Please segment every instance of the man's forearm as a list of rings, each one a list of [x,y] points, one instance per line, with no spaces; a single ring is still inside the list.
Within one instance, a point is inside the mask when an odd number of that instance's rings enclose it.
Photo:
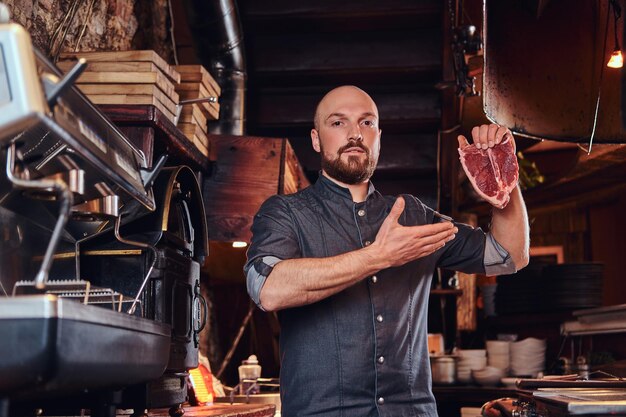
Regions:
[[[518,186],[511,193],[511,198],[505,209],[493,209],[492,220],[490,231],[498,243],[508,251],[512,258],[517,269],[521,269],[528,264],[529,254],[529,228],[528,217],[524,201]]]
[[[284,260],[275,265],[272,271],[267,278],[260,294],[261,305],[268,311],[273,311],[291,307],[310,304],[335,294],[346,288],[388,266],[373,253],[371,247],[367,247],[336,256],[324,258],[307,258]]]

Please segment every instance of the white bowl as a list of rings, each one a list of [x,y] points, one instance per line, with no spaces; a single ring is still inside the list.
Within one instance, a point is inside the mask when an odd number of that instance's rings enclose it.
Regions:
[[[478,384],[482,386],[493,386],[497,385],[504,376],[504,372],[498,368],[492,367],[487,367],[480,370],[472,370],[472,377],[476,382]]]
[[[519,378],[511,377],[502,377],[500,381],[505,387],[510,388],[516,388],[516,382],[518,379]]]

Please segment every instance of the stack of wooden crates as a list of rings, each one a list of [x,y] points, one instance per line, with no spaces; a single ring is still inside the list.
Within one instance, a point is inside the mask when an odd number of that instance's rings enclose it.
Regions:
[[[207,121],[219,119],[219,105],[217,101],[221,92],[219,87],[208,72],[201,65],[191,65],[171,66],[154,51],[145,51],[87,52],[68,53],[62,54],[57,66],[64,71],[69,71],[75,64],[77,59],[82,58],[87,59],[87,68],[77,80],[77,87],[95,104],[132,105],[153,105],[178,127],[189,140],[207,159],[210,153],[210,145],[207,133]],[[184,100],[214,97],[213,102],[186,104]]]

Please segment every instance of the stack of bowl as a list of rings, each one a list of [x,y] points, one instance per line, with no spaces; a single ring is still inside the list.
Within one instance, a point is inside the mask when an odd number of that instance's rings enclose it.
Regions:
[[[510,363],[510,343],[512,342],[506,341],[493,340],[491,341],[486,341],[486,347],[488,359],[488,365],[502,370],[504,375],[508,375]]]
[[[485,368],[477,370],[472,370],[471,373],[473,379],[478,385],[485,386],[495,386],[499,384],[501,379],[506,375],[501,369],[490,366],[485,367]]]
[[[469,350],[458,350],[459,359],[457,363],[457,378],[460,383],[470,383],[472,380],[472,370],[479,370],[485,368],[487,364],[486,350],[482,349],[473,349]]]
[[[536,377],[538,373],[544,370],[545,362],[546,340],[542,340],[534,338],[528,338],[520,341],[511,343],[510,348],[511,359],[510,366],[511,374],[515,376],[525,376]]]

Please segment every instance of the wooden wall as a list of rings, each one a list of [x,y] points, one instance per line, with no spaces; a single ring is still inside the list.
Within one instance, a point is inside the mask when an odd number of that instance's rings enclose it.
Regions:
[[[626,303],[626,281],[624,277],[624,259],[626,259],[626,215],[626,193],[623,193],[608,203],[590,207],[589,212],[591,259],[605,264],[603,301],[605,305]]]

